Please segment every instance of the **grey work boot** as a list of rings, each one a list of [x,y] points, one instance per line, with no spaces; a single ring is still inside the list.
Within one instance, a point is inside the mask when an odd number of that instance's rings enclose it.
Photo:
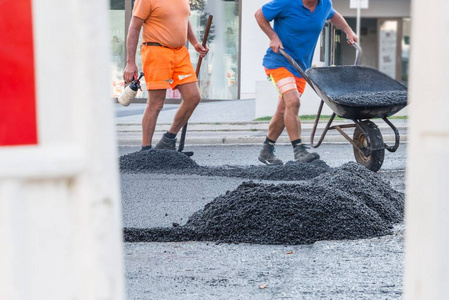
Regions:
[[[141,151],[145,151],[152,150],[152,146],[150,145],[148,146],[141,146],[140,152]]]
[[[320,157],[318,154],[313,152],[311,153],[310,153],[306,150],[310,148],[308,147],[307,147],[303,144],[299,144],[294,147],[294,157],[295,161],[300,162],[310,162],[314,160],[319,159]]]
[[[283,161],[276,157],[277,156],[273,153],[275,152],[274,145],[267,144],[263,144],[263,146],[260,152],[258,159],[261,162],[268,165],[282,165]]]
[[[172,150],[176,151],[176,140],[178,139],[171,139],[163,135],[159,142],[156,144],[155,149]]]

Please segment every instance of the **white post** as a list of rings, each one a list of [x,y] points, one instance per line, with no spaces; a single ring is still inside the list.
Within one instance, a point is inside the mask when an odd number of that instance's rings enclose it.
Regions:
[[[32,145],[0,146],[0,299],[21,300],[124,299],[121,210],[113,112],[113,106],[109,92],[109,45],[108,14],[109,0],[32,0],[32,21],[34,48],[38,141]],[[10,59],[21,67],[20,56],[11,55]],[[27,78],[23,78],[23,85],[31,84]],[[5,131],[0,130],[0,142]],[[1,99],[8,102],[16,99]],[[15,128],[9,128],[10,132],[14,132]]]
[[[406,208],[406,251],[404,285],[405,291],[405,299],[449,299],[449,198],[448,194],[449,172],[449,127],[448,118],[449,114],[447,70],[449,69],[449,39],[440,34],[449,32],[449,4],[447,0],[432,0],[424,1],[412,0],[412,6],[411,73],[409,95],[410,104],[409,108],[410,142],[408,150]]]

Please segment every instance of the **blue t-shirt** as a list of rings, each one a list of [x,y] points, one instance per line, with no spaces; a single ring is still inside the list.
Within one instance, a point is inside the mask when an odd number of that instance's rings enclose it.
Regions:
[[[283,45],[285,51],[291,55],[301,67],[305,70],[311,67],[313,56],[318,38],[326,21],[334,16],[335,12],[332,6],[332,0],[319,0],[313,14],[308,8],[304,6],[302,0],[273,0],[261,7],[264,16],[269,23],[274,19],[274,24],[273,28],[279,37]],[[286,59],[279,53],[274,53],[269,47],[263,59],[263,66],[268,69],[272,69],[284,67],[298,77],[302,77]]]

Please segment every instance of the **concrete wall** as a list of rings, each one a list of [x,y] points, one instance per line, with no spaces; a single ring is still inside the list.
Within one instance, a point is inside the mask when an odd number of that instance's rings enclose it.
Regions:
[[[411,13],[410,5],[411,1],[409,0],[369,0],[369,9],[362,9],[362,18],[365,17],[377,18],[382,17],[410,17]],[[333,0],[333,5],[336,10],[341,14],[346,17],[356,17],[356,9],[349,9],[349,0]]]
[[[256,0],[244,0],[242,2],[241,55],[241,99],[255,98],[255,91],[256,81],[263,81],[267,79],[262,66],[262,59],[269,45],[269,40],[259,27],[255,19],[254,14],[265,2]]]

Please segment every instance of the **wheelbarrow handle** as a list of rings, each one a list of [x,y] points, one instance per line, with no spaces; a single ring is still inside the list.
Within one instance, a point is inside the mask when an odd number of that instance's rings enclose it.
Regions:
[[[289,62],[291,64],[292,64],[295,69],[300,73],[302,77],[308,81],[309,81],[309,79],[305,72],[298,64],[289,54],[284,51],[284,49],[279,48],[279,53],[285,57]]]
[[[355,49],[356,47],[356,56],[355,60],[354,65],[360,65],[361,57],[363,52],[361,47],[358,43],[354,42],[353,41],[352,45]]]

